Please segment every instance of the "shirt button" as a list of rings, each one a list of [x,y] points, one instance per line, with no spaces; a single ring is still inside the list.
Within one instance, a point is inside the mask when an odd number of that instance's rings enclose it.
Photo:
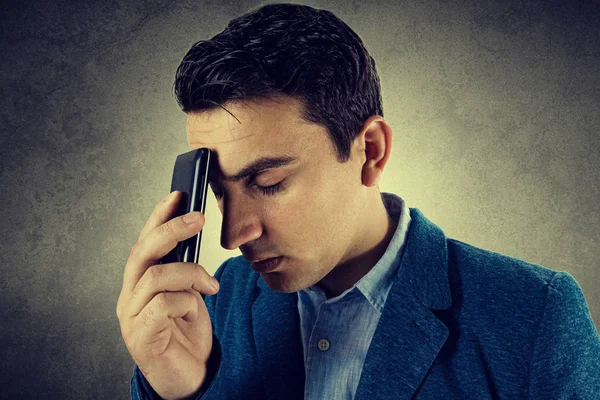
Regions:
[[[330,347],[330,342],[326,339],[322,339],[318,341],[318,346],[321,351],[327,351]]]

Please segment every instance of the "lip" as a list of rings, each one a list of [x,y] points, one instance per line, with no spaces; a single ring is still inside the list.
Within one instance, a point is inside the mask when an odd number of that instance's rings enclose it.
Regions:
[[[255,255],[249,256],[243,255],[243,256],[247,261],[252,262],[258,262],[266,260],[272,258],[276,258],[280,256],[261,255]]]
[[[253,261],[251,265],[253,270],[260,273],[266,273],[270,272],[276,268],[281,262],[284,256],[279,256],[274,258],[269,258],[262,261],[254,262]]]

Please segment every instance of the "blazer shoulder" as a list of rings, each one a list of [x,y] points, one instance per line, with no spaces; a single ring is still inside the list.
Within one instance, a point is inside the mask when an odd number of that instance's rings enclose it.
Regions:
[[[568,283],[564,287],[559,283],[563,278],[563,273],[513,257],[481,248],[453,239],[447,239],[448,275],[453,301],[452,309],[441,316],[454,330],[490,352],[491,356],[499,365],[510,364],[526,373],[530,360],[534,342],[548,302],[548,296],[552,291],[552,287],[557,285],[563,290],[570,290]]]
[[[539,288],[545,290],[559,272],[543,266],[504,254],[485,249],[454,239],[447,239],[449,264],[462,273],[465,277],[474,281],[489,281],[498,287],[505,286],[512,288],[520,288],[524,290]]]
[[[526,340],[538,324],[544,312],[548,295],[556,278],[563,275],[558,271],[552,270],[543,266],[503,254],[481,248],[453,239],[448,239],[448,272],[454,304],[463,322],[487,331],[497,331],[511,327],[513,334],[522,334],[521,340]]]

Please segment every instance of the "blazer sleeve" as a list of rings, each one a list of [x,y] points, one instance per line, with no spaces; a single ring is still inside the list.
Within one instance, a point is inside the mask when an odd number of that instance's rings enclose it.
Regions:
[[[592,319],[582,290],[572,275],[566,272],[557,272],[552,280],[548,283],[545,309],[539,325],[532,356],[530,371],[529,399],[570,399],[591,400],[600,398],[600,337]]]
[[[207,376],[203,384],[195,398],[198,400],[204,400],[209,391],[215,386],[214,383],[217,378],[220,367],[222,356],[220,341],[213,333],[213,348],[207,364]],[[131,400],[163,400],[151,386],[137,365],[134,365],[134,371],[130,383],[130,394]],[[214,309],[215,302],[218,294],[204,297],[214,331],[215,324]],[[224,269],[229,260],[221,264],[213,276],[219,281]]]

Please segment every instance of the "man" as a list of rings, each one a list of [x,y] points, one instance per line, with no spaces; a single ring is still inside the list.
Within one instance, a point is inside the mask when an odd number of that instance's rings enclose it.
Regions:
[[[355,32],[329,12],[292,4],[269,5],[231,21],[223,32],[192,47],[178,68],[174,91],[187,119],[187,134],[190,148],[209,147],[219,158],[210,183],[223,217],[221,244],[226,249],[240,248],[244,256],[226,260],[215,273],[215,288],[203,267],[188,263],[156,264],[178,242],[199,232],[205,218],[186,224],[184,217],[172,218],[179,196],[178,191],[156,207],[129,256],[117,311],[126,344],[136,363],[131,384],[132,399],[303,399],[430,399],[465,398],[596,399],[600,394],[600,340],[581,290],[572,276],[450,239],[416,208],[410,208],[395,194],[381,193],[377,185],[391,152],[392,129],[383,118],[379,82],[374,63]]]

